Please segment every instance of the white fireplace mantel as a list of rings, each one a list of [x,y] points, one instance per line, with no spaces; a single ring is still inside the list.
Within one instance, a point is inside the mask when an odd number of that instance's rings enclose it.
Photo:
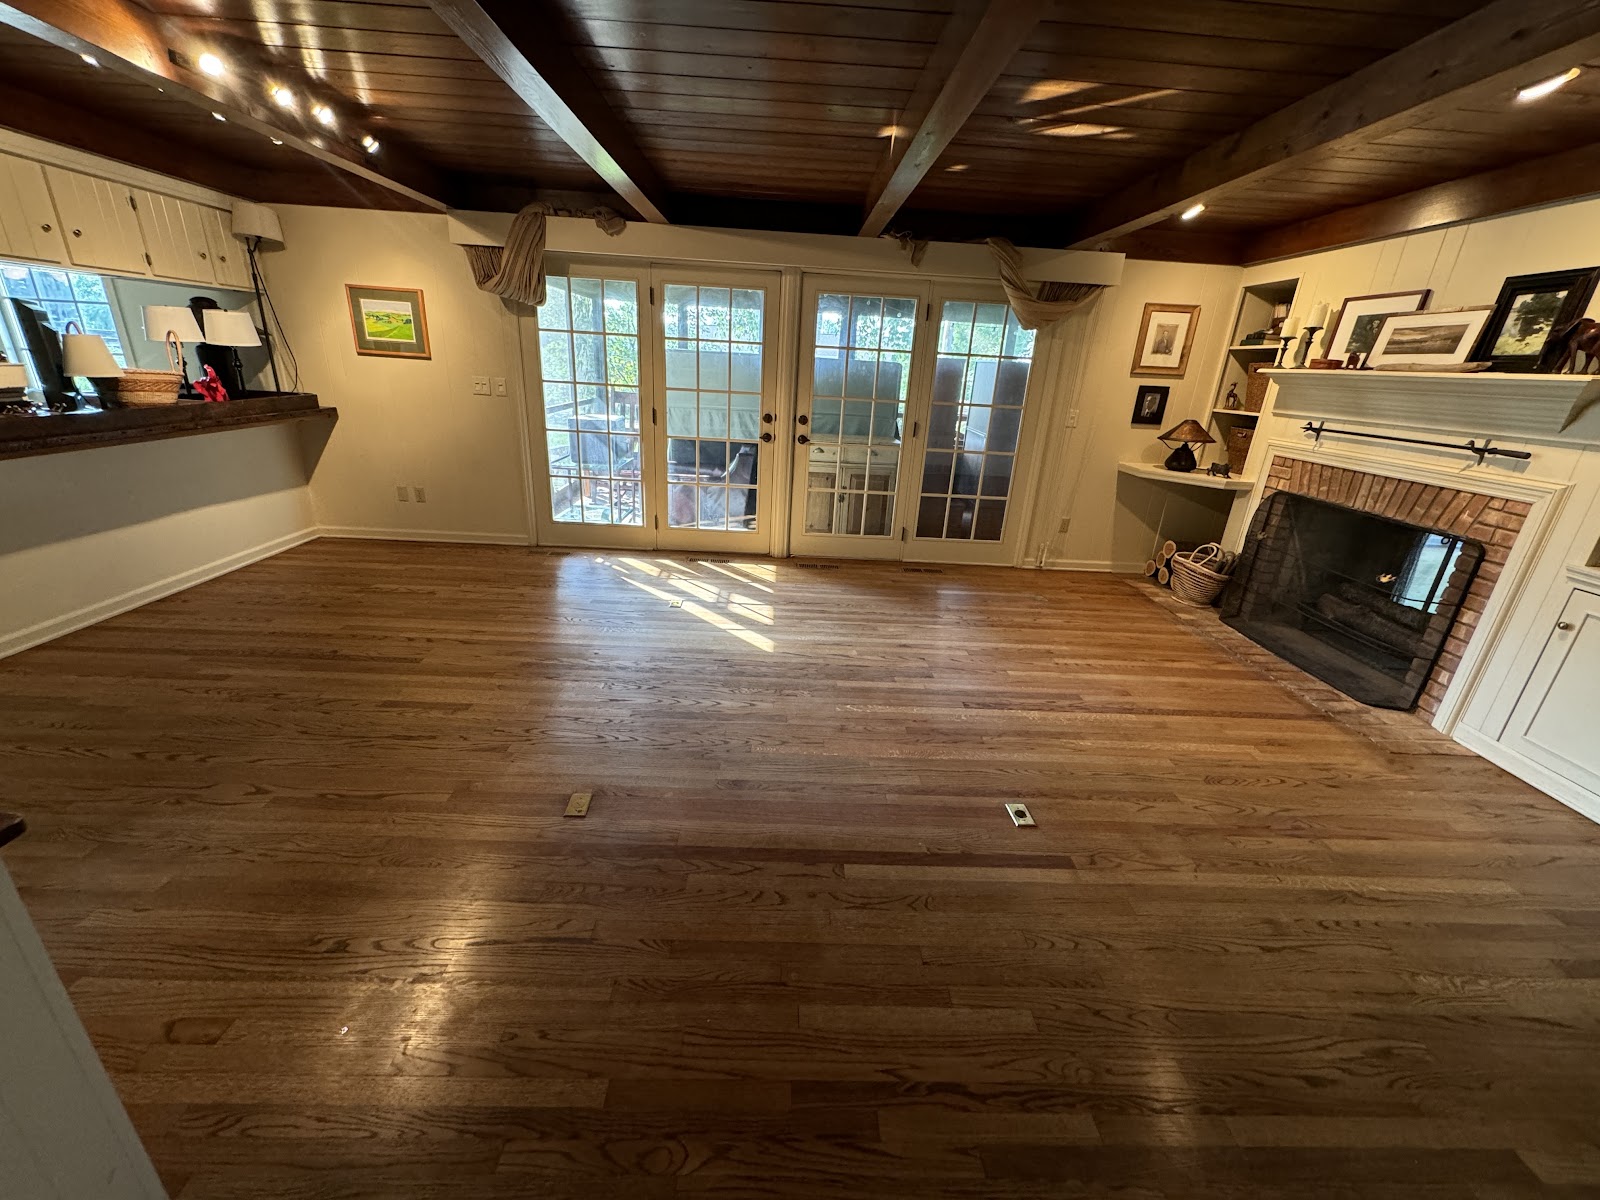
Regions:
[[[1301,369],[1272,369],[1262,372],[1278,385],[1273,410],[1277,415],[1480,436],[1518,437],[1586,445],[1600,442],[1600,376],[1499,373],[1402,372]]]

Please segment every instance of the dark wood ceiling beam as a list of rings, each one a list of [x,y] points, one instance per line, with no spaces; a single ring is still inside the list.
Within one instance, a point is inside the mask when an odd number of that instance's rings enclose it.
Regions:
[[[1398,196],[1322,215],[1253,236],[1245,243],[1240,261],[1248,263],[1273,260],[1448,226],[1600,194],[1600,143],[1451,181]]]
[[[666,224],[665,187],[633,134],[570,52],[561,14],[551,5],[532,5],[523,0],[428,0],[434,11],[477,55],[503,81],[630,206],[648,221]]]
[[[172,62],[169,50],[192,61],[209,48],[187,33],[181,22],[159,16],[131,0],[8,0],[0,3],[0,23],[78,55],[91,55],[102,68],[161,88],[169,96],[210,112],[221,112],[228,120],[365,181],[394,191],[416,206],[440,211],[447,207],[445,178],[431,166],[406,153],[403,147],[386,143],[376,159],[353,143],[348,145],[313,124],[308,114],[295,114],[270,105],[266,94],[246,94],[268,74],[266,62],[241,62],[229,46],[230,72],[218,80]],[[303,94],[314,92],[309,77],[304,77]],[[270,73],[281,78],[284,70],[274,63]]]
[[[1222,198],[1312,155],[1359,145],[1413,126],[1467,100],[1505,94],[1593,57],[1600,49],[1600,0],[1496,0],[1478,11],[1216,143],[1067,218],[1064,241],[1070,247],[1092,246],[1175,215],[1192,205]]]
[[[871,186],[860,237],[876,237],[882,233],[1005,70],[1048,9],[1048,0],[990,0],[980,5],[969,0],[953,12],[912,93],[902,123],[916,131],[889,155]]]

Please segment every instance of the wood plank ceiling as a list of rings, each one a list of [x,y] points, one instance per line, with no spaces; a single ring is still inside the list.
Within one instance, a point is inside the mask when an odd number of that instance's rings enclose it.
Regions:
[[[78,0],[70,6],[17,0],[0,4],[0,67],[6,80],[0,122],[171,171],[206,148],[186,174],[267,199],[418,206],[416,194],[398,195],[248,128],[214,121],[204,109],[213,100],[271,117],[264,92],[277,84],[339,110],[343,134],[372,133],[384,146],[369,165],[381,173],[402,155],[438,177],[429,199],[456,206],[510,208],[536,197],[576,206],[600,203],[637,215],[595,169],[635,155],[665,218],[684,223],[855,233],[914,134],[929,160],[911,172],[907,199],[880,206],[890,230],[957,239],[1000,233],[1037,245],[1095,244],[1097,207],[1272,116],[1397,53],[1413,56],[1471,24],[1515,19],[1510,0],[1122,0],[1063,0],[1026,5],[1017,0],[557,0],[524,12],[485,0]],[[1251,246],[1285,245],[1280,232],[1349,208],[1592,144],[1600,95],[1600,69],[1536,104],[1512,105],[1504,71],[1478,91],[1463,85],[1400,126],[1337,140],[1210,194],[1203,220],[1181,225],[1165,208],[1119,223],[1104,245],[1182,257],[1249,258]],[[103,42],[93,30],[144,23],[190,59],[209,49],[231,64],[230,93],[182,97],[155,90],[163,80],[87,66],[76,51]],[[578,116],[606,126],[598,144],[576,150],[530,107],[528,79],[557,91],[582,83]],[[486,64],[455,29],[503,29],[522,74]],[[1566,33],[1580,62],[1600,68],[1600,46],[1581,40],[1600,0],[1572,0]],[[958,77],[978,103],[941,131],[931,105]],[[1007,20],[1017,40],[990,39],[991,62],[977,61],[982,34]],[[75,27],[47,11],[70,8],[104,18]],[[1530,72],[1560,58],[1545,47],[1527,57]],[[1583,172],[1569,194],[1600,190],[1600,181]]]

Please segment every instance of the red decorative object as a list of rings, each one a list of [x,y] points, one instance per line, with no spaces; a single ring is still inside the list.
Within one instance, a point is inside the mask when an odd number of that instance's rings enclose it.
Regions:
[[[194,388],[203,398],[207,402],[224,402],[229,400],[229,395],[213,367],[208,364],[204,369],[204,376],[194,383]]]

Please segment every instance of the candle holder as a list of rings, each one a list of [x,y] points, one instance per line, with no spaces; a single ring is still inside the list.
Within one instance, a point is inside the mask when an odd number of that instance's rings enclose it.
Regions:
[[[1305,367],[1317,335],[1323,327],[1319,325],[1310,325],[1305,327],[1301,341],[1297,345],[1295,367],[1300,368]]]
[[[1279,334],[1280,346],[1274,364],[1275,370],[1284,367],[1288,348],[1295,338],[1287,334]]]

